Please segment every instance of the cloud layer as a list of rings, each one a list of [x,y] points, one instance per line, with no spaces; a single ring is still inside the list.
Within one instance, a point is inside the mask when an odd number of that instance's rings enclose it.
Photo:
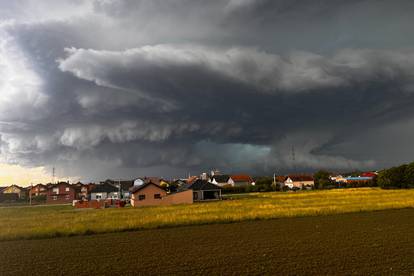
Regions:
[[[151,174],[174,177],[218,167],[223,171],[259,174],[298,170],[307,171],[321,168],[343,170],[379,168],[408,160],[412,154],[409,143],[414,134],[412,130],[414,91],[414,54],[412,30],[413,19],[407,11],[414,5],[409,1],[323,1],[310,5],[303,1],[231,0],[226,1],[150,0],[131,1],[99,0],[71,0],[50,3],[50,9],[34,8],[35,1],[21,0],[9,4],[0,3],[0,136],[1,162],[29,166],[58,167],[62,176],[80,176],[87,181],[111,177],[131,177]]]

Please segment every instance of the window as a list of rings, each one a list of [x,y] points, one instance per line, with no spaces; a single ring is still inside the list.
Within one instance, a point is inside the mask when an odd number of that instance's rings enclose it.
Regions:
[[[97,200],[101,199],[102,197],[102,195],[100,194],[96,194],[95,197]]]
[[[70,190],[70,188],[68,187],[66,187],[66,192],[69,192]]]
[[[161,194],[154,194],[154,199],[161,199]]]
[[[58,194],[59,194],[59,188],[53,188],[53,193]]]
[[[143,200],[145,200],[145,195],[139,195],[138,198],[140,201]]]
[[[57,200],[57,196],[53,196],[53,200],[56,201]]]
[[[71,199],[70,198],[70,195],[66,195],[65,198],[67,200]]]

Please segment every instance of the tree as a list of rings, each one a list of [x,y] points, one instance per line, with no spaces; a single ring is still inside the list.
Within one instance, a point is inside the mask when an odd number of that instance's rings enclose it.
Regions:
[[[255,184],[255,185],[259,191],[270,191],[274,190],[272,186],[273,180],[273,179],[274,178],[265,176],[266,177],[260,177],[256,179]]]
[[[382,188],[407,188],[410,182],[409,176],[412,168],[409,168],[408,165],[400,165],[402,166],[394,167],[380,171],[378,175],[377,184]]]
[[[330,175],[330,173],[324,170],[320,170],[314,174],[314,185],[315,189],[321,189],[324,187],[328,186],[332,183],[329,177]]]

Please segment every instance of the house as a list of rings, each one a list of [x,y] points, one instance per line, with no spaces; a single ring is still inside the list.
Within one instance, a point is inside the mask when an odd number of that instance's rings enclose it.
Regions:
[[[253,184],[254,182],[252,178],[248,175],[231,175],[228,181],[228,184],[232,186],[238,187],[243,186],[248,186]]]
[[[29,188],[29,196],[33,197],[44,196],[46,197],[47,195],[47,186],[43,184],[38,184]]]
[[[187,190],[192,190],[193,192],[193,200],[195,201],[212,200],[217,200],[221,199],[221,187],[205,180],[198,179],[193,183],[184,188]]]
[[[187,190],[167,195],[166,190],[161,187],[161,186],[150,181],[148,181],[141,185],[137,185],[133,186],[130,190],[131,196],[131,205],[135,207],[149,206],[160,205],[185,204],[193,204],[192,190]]]
[[[66,182],[60,182],[56,184],[51,184],[47,185],[47,188],[46,203],[51,204],[55,204],[72,203],[76,198],[76,192],[75,187]]]
[[[107,179],[105,182],[101,182],[101,184],[107,183],[117,188],[118,188],[118,192],[121,191],[121,193],[119,197],[117,198],[122,199],[130,199],[130,193],[129,189],[134,186],[134,183],[138,181],[143,181],[141,182],[145,181],[140,179],[132,180],[119,180],[119,181]]]
[[[28,195],[28,189],[21,187],[17,185],[12,185],[8,187],[6,187],[4,188],[1,193],[4,194],[16,194],[18,199],[26,199]]]
[[[306,187],[313,187],[314,185],[314,180],[312,176],[308,175],[288,175],[284,183],[284,186],[286,186],[290,188],[290,189],[297,188],[302,189]]]
[[[82,200],[86,200],[90,198],[90,194],[91,190],[95,187],[96,184],[92,183],[86,184],[79,182],[73,185],[76,191],[76,199]]]
[[[215,175],[211,177],[209,182],[219,186],[222,186],[229,185],[228,180],[229,182],[230,176],[228,175]]]
[[[120,197],[120,193],[119,188],[107,182],[100,183],[102,184],[97,185],[91,190],[90,195],[90,199],[93,200],[98,200],[115,199],[119,199]]]

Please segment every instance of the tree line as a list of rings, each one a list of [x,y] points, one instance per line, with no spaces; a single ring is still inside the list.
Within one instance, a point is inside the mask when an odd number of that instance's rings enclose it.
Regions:
[[[393,167],[383,170],[378,173],[377,181],[378,185],[382,188],[414,188],[414,162],[410,163],[401,165],[399,166]]]

